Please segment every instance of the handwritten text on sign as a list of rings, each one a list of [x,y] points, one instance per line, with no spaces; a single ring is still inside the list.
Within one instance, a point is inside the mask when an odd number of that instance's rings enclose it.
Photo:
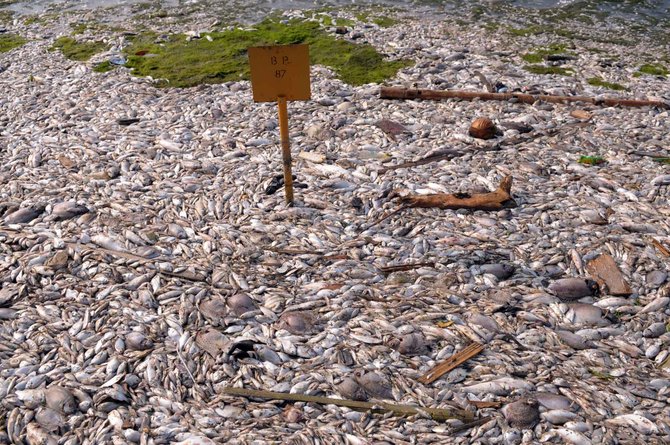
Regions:
[[[287,45],[277,46],[252,47],[248,49],[254,102],[275,102],[279,96],[285,97],[287,101],[302,100],[307,100],[311,99],[310,85],[309,58],[308,45]]]

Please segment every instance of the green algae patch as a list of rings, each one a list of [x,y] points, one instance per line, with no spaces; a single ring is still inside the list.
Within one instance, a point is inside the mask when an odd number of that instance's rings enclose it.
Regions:
[[[627,90],[623,85],[617,83],[613,83],[605,81],[601,78],[597,77],[592,77],[587,80],[587,84],[594,86],[606,88],[613,90],[620,91]]]
[[[94,72],[103,73],[110,71],[114,69],[114,66],[108,61],[104,61],[94,66],[93,70]]]
[[[572,76],[574,73],[574,71],[570,69],[557,66],[548,66],[536,64],[531,65],[527,65],[523,68],[527,71],[534,74],[538,74],[545,75],[550,74],[568,76]]]
[[[27,42],[27,40],[20,36],[13,34],[0,34],[0,53],[7,52],[13,49],[21,46]]]
[[[546,56],[559,55],[563,55],[572,57],[574,55],[566,51],[566,45],[560,44],[553,44],[546,47],[539,48],[533,52],[525,54],[521,56],[523,60],[529,63],[540,63],[548,57]]]
[[[651,64],[644,64],[639,68],[637,73],[634,74],[638,77],[644,74],[655,76],[667,76],[669,73],[668,69],[663,65],[659,63],[655,63]]]
[[[209,33],[198,39],[189,39],[181,34],[162,36],[159,40],[155,34],[136,35],[125,51],[127,58],[126,66],[132,69],[133,74],[139,76],[149,76],[157,80],[158,86],[189,87],[204,83],[219,83],[249,79],[247,48],[253,46],[295,44],[308,44],[310,48],[310,63],[328,66],[333,69],[341,80],[352,85],[380,82],[396,75],[398,70],[413,63],[407,60],[389,61],[368,44],[355,44],[335,37],[325,32],[318,23],[311,21],[292,21],[288,23],[267,20],[249,29],[238,29]]]
[[[106,45],[102,42],[97,41],[95,42],[81,42],[71,37],[61,37],[56,40],[51,48],[53,50],[60,50],[67,59],[78,61],[85,61],[95,54],[103,51],[106,49]]]

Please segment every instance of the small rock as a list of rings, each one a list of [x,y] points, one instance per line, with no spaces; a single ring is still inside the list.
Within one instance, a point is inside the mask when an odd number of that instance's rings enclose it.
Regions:
[[[341,35],[347,34],[349,32],[348,28],[347,28],[343,26],[339,26],[335,28],[335,33]]]

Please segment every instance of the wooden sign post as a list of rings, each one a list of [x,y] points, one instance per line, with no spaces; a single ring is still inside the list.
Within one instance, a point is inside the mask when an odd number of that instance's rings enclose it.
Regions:
[[[278,102],[279,120],[286,202],[292,205],[293,199],[292,163],[289,138],[287,101],[306,100],[311,99],[308,45],[287,45],[283,46],[248,47],[253,95],[254,102]]]

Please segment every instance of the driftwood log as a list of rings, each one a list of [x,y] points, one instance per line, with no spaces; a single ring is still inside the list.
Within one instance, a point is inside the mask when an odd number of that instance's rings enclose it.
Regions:
[[[554,103],[559,103],[582,102],[597,105],[631,107],[637,107],[652,106],[666,109],[670,109],[670,104],[660,101],[611,98],[600,98],[581,96],[537,95],[518,93],[496,93],[462,90],[442,90],[412,89],[396,87],[381,87],[380,96],[383,99],[421,99],[436,100],[457,99],[472,100],[476,99],[487,100],[507,101],[511,99],[515,99],[522,103],[532,104],[538,101],[542,101]]]
[[[511,195],[512,176],[506,176],[501,182],[499,186],[495,191],[486,193],[476,193],[471,195],[467,193],[419,195],[413,195],[402,197],[401,200],[405,207],[426,208],[457,209],[465,209],[495,211],[503,209],[516,207],[517,205]]]

